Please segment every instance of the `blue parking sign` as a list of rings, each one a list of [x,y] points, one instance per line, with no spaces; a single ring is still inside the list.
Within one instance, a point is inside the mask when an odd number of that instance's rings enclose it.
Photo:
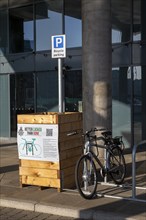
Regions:
[[[57,36],[52,36],[52,58],[62,58],[66,57],[66,36],[64,35],[55,35]]]
[[[64,47],[63,42],[64,44],[63,37],[64,36],[55,36],[54,39],[54,48],[63,48]]]

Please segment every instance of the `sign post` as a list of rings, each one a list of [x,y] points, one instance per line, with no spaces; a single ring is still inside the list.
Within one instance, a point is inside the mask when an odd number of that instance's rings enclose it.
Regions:
[[[62,112],[63,110],[63,100],[62,83],[62,58],[65,58],[66,56],[66,36],[64,35],[55,35],[57,36],[52,36],[51,43],[52,41],[52,58],[58,58],[58,90],[59,106],[59,112]]]

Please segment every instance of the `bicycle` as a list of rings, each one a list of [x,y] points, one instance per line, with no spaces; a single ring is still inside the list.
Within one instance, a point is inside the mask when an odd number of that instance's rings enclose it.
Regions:
[[[123,153],[124,147],[125,149],[124,144],[122,140],[122,136],[118,136],[114,138],[112,138],[112,132],[108,130],[104,129],[100,129],[94,128],[84,134],[83,133],[84,141],[84,152],[77,162],[75,170],[75,179],[77,188],[81,196],[86,199],[91,199],[96,195],[97,185],[98,184],[97,177],[97,170],[96,163],[98,164],[101,169],[100,168],[100,173],[102,177],[105,177],[106,175],[110,175],[111,179],[118,185],[123,183],[126,173],[126,168],[125,159]],[[96,155],[93,150],[93,147],[96,147],[98,153],[98,148],[101,148],[106,150],[106,155],[105,164],[102,163],[98,156],[99,154]],[[95,134],[96,131],[102,131],[101,136],[97,137]],[[104,141],[104,145],[98,145],[97,142],[98,140],[102,140]]]

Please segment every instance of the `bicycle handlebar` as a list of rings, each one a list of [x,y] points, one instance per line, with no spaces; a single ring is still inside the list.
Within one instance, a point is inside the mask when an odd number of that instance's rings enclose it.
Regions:
[[[72,132],[67,134],[67,136],[71,136],[79,134],[76,132],[78,131],[74,131]]]
[[[90,130],[85,132],[86,133],[82,133],[82,136],[85,136],[83,137],[87,136],[88,137],[92,135],[90,135],[92,132],[101,131],[109,132],[109,130],[104,128],[93,128],[91,129]],[[75,131],[73,131],[69,133],[67,133],[67,136],[71,136],[76,135],[81,133],[82,132],[78,132],[77,130]],[[106,133],[105,132],[105,134],[106,134]],[[104,134],[103,135],[104,137]]]

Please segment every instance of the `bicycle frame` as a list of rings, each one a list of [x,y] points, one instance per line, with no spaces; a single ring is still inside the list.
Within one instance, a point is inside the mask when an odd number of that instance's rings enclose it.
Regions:
[[[119,163],[119,162],[113,153],[111,149],[111,146],[109,145],[98,145],[94,143],[95,144],[90,144],[92,143],[88,140],[89,141],[86,141],[84,149],[84,154],[89,155],[89,157],[94,158],[96,162],[97,162],[101,169],[103,169],[105,173],[106,174],[113,171],[116,168],[109,169],[109,167],[107,161],[107,155],[110,153],[117,162]],[[105,149],[106,153],[106,165],[103,165],[99,159],[93,151],[92,148],[93,147]]]

